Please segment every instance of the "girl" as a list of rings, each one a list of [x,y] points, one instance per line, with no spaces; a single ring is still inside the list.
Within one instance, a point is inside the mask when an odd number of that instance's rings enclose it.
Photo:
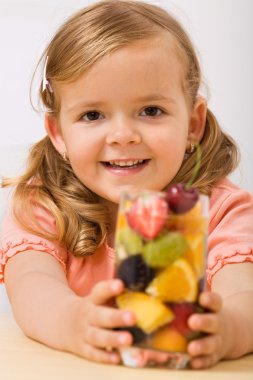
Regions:
[[[132,1],[109,0],[96,3],[78,12],[60,28],[48,46],[43,57],[45,64],[40,89],[40,97],[47,110],[45,117],[46,137],[35,145],[31,151],[26,172],[20,178],[4,181],[3,186],[16,186],[12,204],[3,223],[1,242],[1,278],[5,283],[15,317],[23,330],[30,337],[59,350],[65,350],[95,361],[110,363],[120,363],[119,350],[132,344],[132,337],[129,332],[112,330],[120,326],[134,326],[135,314],[109,307],[110,300],[124,291],[123,282],[114,278],[113,249],[116,216],[120,193],[140,189],[163,190],[171,183],[189,181],[195,162],[195,144],[200,143],[202,150],[202,166],[193,185],[201,192],[210,195],[209,252],[207,274],[210,291],[201,294],[199,301],[210,313],[190,316],[188,323],[192,329],[209,333],[206,337],[191,342],[188,346],[192,368],[206,368],[223,358],[237,358],[253,350],[253,197],[233,184],[225,177],[236,167],[238,159],[237,149],[232,139],[223,132],[199,92],[201,77],[199,63],[191,42],[181,25],[164,10],[153,5]]]

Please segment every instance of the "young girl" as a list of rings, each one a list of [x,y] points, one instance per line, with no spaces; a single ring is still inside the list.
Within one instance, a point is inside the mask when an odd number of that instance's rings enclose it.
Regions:
[[[45,117],[46,137],[35,145],[30,153],[27,170],[20,178],[4,181],[3,186],[16,186],[13,200],[4,220],[1,239],[1,280],[5,282],[16,320],[27,335],[54,348],[71,352],[94,361],[112,363],[120,363],[119,350],[132,344],[132,335],[126,331],[114,331],[114,327],[135,325],[134,313],[109,307],[110,301],[124,290],[123,282],[114,278],[114,251],[113,246],[118,202],[122,191],[132,192],[138,189],[164,190],[170,183],[187,182],[191,176],[196,161],[195,144],[200,143],[202,151],[202,165],[194,184],[199,191],[210,196],[209,250],[207,276],[210,291],[201,293],[199,301],[210,313],[192,315],[187,322],[193,330],[209,333],[204,338],[193,341],[188,345],[192,368],[206,368],[223,358],[237,358],[253,350],[253,196],[235,186],[226,178],[237,165],[237,149],[232,139],[224,133],[199,93],[201,78],[199,63],[191,42],[181,25],[165,11],[153,5],[132,1],[109,0],[96,3],[78,12],[61,27],[46,49],[44,56],[44,72],[40,88],[40,97],[47,110]]]

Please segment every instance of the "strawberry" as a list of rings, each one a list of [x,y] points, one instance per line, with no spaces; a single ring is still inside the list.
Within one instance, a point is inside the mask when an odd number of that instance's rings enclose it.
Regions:
[[[127,211],[126,215],[129,226],[143,237],[147,239],[152,239],[159,235],[165,224],[168,216],[168,205],[165,199],[156,195],[152,194],[148,194],[143,197],[136,200],[133,204],[131,208]]]

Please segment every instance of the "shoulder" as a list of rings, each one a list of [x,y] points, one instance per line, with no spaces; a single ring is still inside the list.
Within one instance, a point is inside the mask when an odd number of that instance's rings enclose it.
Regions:
[[[230,180],[228,178],[224,178],[213,188],[210,201],[212,205],[216,203],[222,203],[225,199],[232,198],[243,197],[243,199],[249,200],[253,201],[253,194],[241,188],[236,185]]]
[[[253,194],[239,187],[233,183],[227,178],[225,178],[217,184],[213,189],[210,199],[210,228],[211,230],[225,217],[229,215],[233,220],[237,216],[243,217],[243,219],[249,221],[253,224]]]
[[[209,224],[208,247],[208,259],[207,278],[209,285],[215,273],[225,265],[233,263],[240,263],[248,261],[253,263],[253,197],[251,193],[240,188],[227,179],[224,179],[214,188],[210,200],[210,213]]]
[[[0,235],[0,283],[3,281],[5,265],[9,259],[17,254],[30,250],[36,252],[38,251],[50,254],[56,258],[62,266],[65,272],[68,255],[68,249],[52,238],[51,240],[48,236],[54,237],[56,233],[56,223],[55,219],[51,213],[41,206],[34,204],[33,211],[35,217],[33,221],[29,218],[31,210],[27,210],[27,215],[22,215],[27,222],[31,230],[27,230],[20,224],[17,221],[13,214],[13,206],[11,201],[8,206],[1,224]]]

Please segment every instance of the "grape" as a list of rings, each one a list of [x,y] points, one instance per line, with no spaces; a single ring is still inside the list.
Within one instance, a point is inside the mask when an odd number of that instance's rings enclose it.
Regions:
[[[161,237],[149,242],[144,246],[143,250],[143,254],[145,262],[150,266],[156,268],[162,268],[167,266],[180,257],[184,254],[187,248],[187,243],[186,239],[182,233],[176,232],[171,232]]]
[[[174,184],[170,186],[167,190],[167,201],[169,205],[169,207],[174,213],[179,214],[184,213],[188,211],[194,207],[199,198],[199,193],[197,189],[193,188],[191,188],[187,189],[184,183],[178,183],[178,184]]]
[[[128,254],[135,254],[141,252],[142,250],[143,245],[141,237],[135,232],[128,227],[124,227],[126,228],[119,229],[117,235],[116,239],[116,243],[120,245],[121,244],[124,246]]]

